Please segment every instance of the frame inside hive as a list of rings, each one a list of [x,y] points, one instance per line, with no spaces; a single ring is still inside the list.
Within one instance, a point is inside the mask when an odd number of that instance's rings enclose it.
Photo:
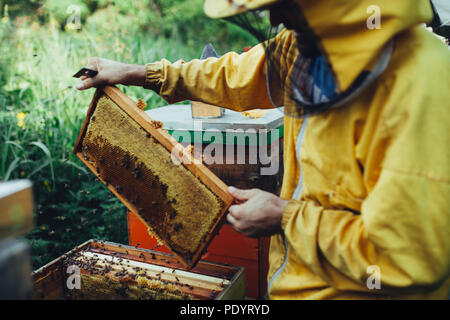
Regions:
[[[32,273],[35,289],[32,299],[39,300],[83,299],[96,300],[126,299],[165,300],[215,300],[244,299],[244,271],[243,267],[237,267],[204,261],[199,261],[195,268],[184,272],[183,267],[175,257],[169,254],[114,243],[95,240],[89,240]],[[76,273],[74,267],[78,267],[80,279],[79,287],[70,287],[68,283],[75,284],[73,277]]]
[[[227,186],[205,166],[194,159],[190,151],[182,147],[170,134],[154,121],[130,99],[116,87],[107,86],[96,91],[75,147],[74,152],[85,164],[117,197],[147,225],[150,231],[178,257],[185,267],[190,268],[195,265],[220,227],[224,216],[233,199],[227,190]],[[174,164],[171,157],[181,160],[189,160],[178,165]]]

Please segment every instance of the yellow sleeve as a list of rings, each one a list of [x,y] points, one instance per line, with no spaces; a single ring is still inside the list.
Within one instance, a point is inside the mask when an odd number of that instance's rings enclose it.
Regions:
[[[195,59],[189,62],[179,61],[172,63],[164,59],[158,62],[146,64],[147,74],[144,87],[155,91],[169,103],[173,103],[185,100],[199,101],[239,111],[243,111],[258,108],[266,109],[275,107],[271,101],[271,96],[277,105],[283,105],[283,84],[281,79],[285,79],[296,53],[296,42],[292,32],[284,30],[274,39],[273,57],[279,64],[280,77],[272,75],[271,82],[273,84],[270,98],[267,87],[266,71],[266,56],[263,44],[256,46],[249,51],[239,55],[233,52],[228,53],[219,58],[211,58],[204,60]]]
[[[290,200],[283,214],[282,225],[289,244],[298,255],[312,270],[331,286],[341,290],[368,291],[367,282],[376,283],[368,277],[375,275],[372,265],[379,269],[381,290],[370,290],[372,292],[404,294],[430,291],[440,287],[450,274],[449,252],[450,228],[449,200],[450,188],[448,182],[432,180],[426,177],[384,169],[381,174],[376,186],[363,203],[360,215],[344,210],[332,210],[326,209],[310,201],[300,201]]]
[[[266,80],[266,73],[265,54],[263,45],[259,45],[240,55],[233,52],[228,53],[220,58],[211,58],[204,60],[195,59],[189,62],[179,61],[172,63],[166,60],[154,63],[147,64],[147,79],[144,87],[154,90],[170,104],[184,100],[195,100],[240,111],[258,108],[273,108],[267,91]]]

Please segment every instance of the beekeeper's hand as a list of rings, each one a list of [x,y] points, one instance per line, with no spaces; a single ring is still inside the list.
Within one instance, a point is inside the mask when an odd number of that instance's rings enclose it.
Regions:
[[[89,68],[98,71],[98,74],[92,78],[83,75],[80,79],[83,80],[76,85],[77,90],[82,90],[105,85],[112,85],[121,84],[129,86],[131,85],[138,86],[143,86],[146,78],[146,69],[144,65],[128,64],[100,58],[93,57],[89,59],[87,66]]]
[[[228,188],[230,194],[241,204],[232,205],[229,209],[229,213],[227,217],[228,222],[232,225],[235,230],[249,237],[254,237],[269,236],[281,232],[281,222],[284,209],[288,201],[280,198],[268,192],[257,189],[243,190],[232,187]]]

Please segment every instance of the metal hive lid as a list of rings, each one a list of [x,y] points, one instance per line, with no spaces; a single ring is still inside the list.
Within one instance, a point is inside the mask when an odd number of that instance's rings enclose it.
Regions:
[[[270,130],[277,129],[283,125],[284,117],[283,111],[278,109],[270,109],[268,113],[262,117],[255,119],[251,119],[244,116],[239,112],[227,109],[223,117],[215,119],[192,119],[190,105],[170,105],[160,108],[148,110],[145,112],[153,119],[162,122],[165,130],[177,130],[196,131],[199,126],[200,121],[202,131],[214,129],[224,132],[229,129],[233,130],[240,129],[253,129],[258,130],[263,129]]]

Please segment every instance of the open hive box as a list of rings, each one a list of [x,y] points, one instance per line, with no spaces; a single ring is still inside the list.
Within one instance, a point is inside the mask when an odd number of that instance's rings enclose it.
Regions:
[[[150,250],[137,248],[113,243],[94,240],[90,240],[32,273],[35,288],[33,299],[121,299],[135,299],[168,300],[176,299],[191,300],[205,300],[214,299],[219,300],[244,298],[244,272],[243,268],[202,261],[194,268],[189,271],[182,270],[182,265],[171,255]],[[77,284],[73,277],[76,268],[72,266],[78,267],[80,271],[80,285],[78,289],[68,283]]]
[[[145,223],[151,233],[170,249],[185,267],[190,268],[195,265],[220,227],[227,209],[233,200],[224,183],[200,162],[193,158],[192,154],[165,131],[158,122],[154,121],[130,99],[116,87],[108,86],[97,90],[91,104],[84,124],[75,147],[74,152],[99,179],[132,211]]]

